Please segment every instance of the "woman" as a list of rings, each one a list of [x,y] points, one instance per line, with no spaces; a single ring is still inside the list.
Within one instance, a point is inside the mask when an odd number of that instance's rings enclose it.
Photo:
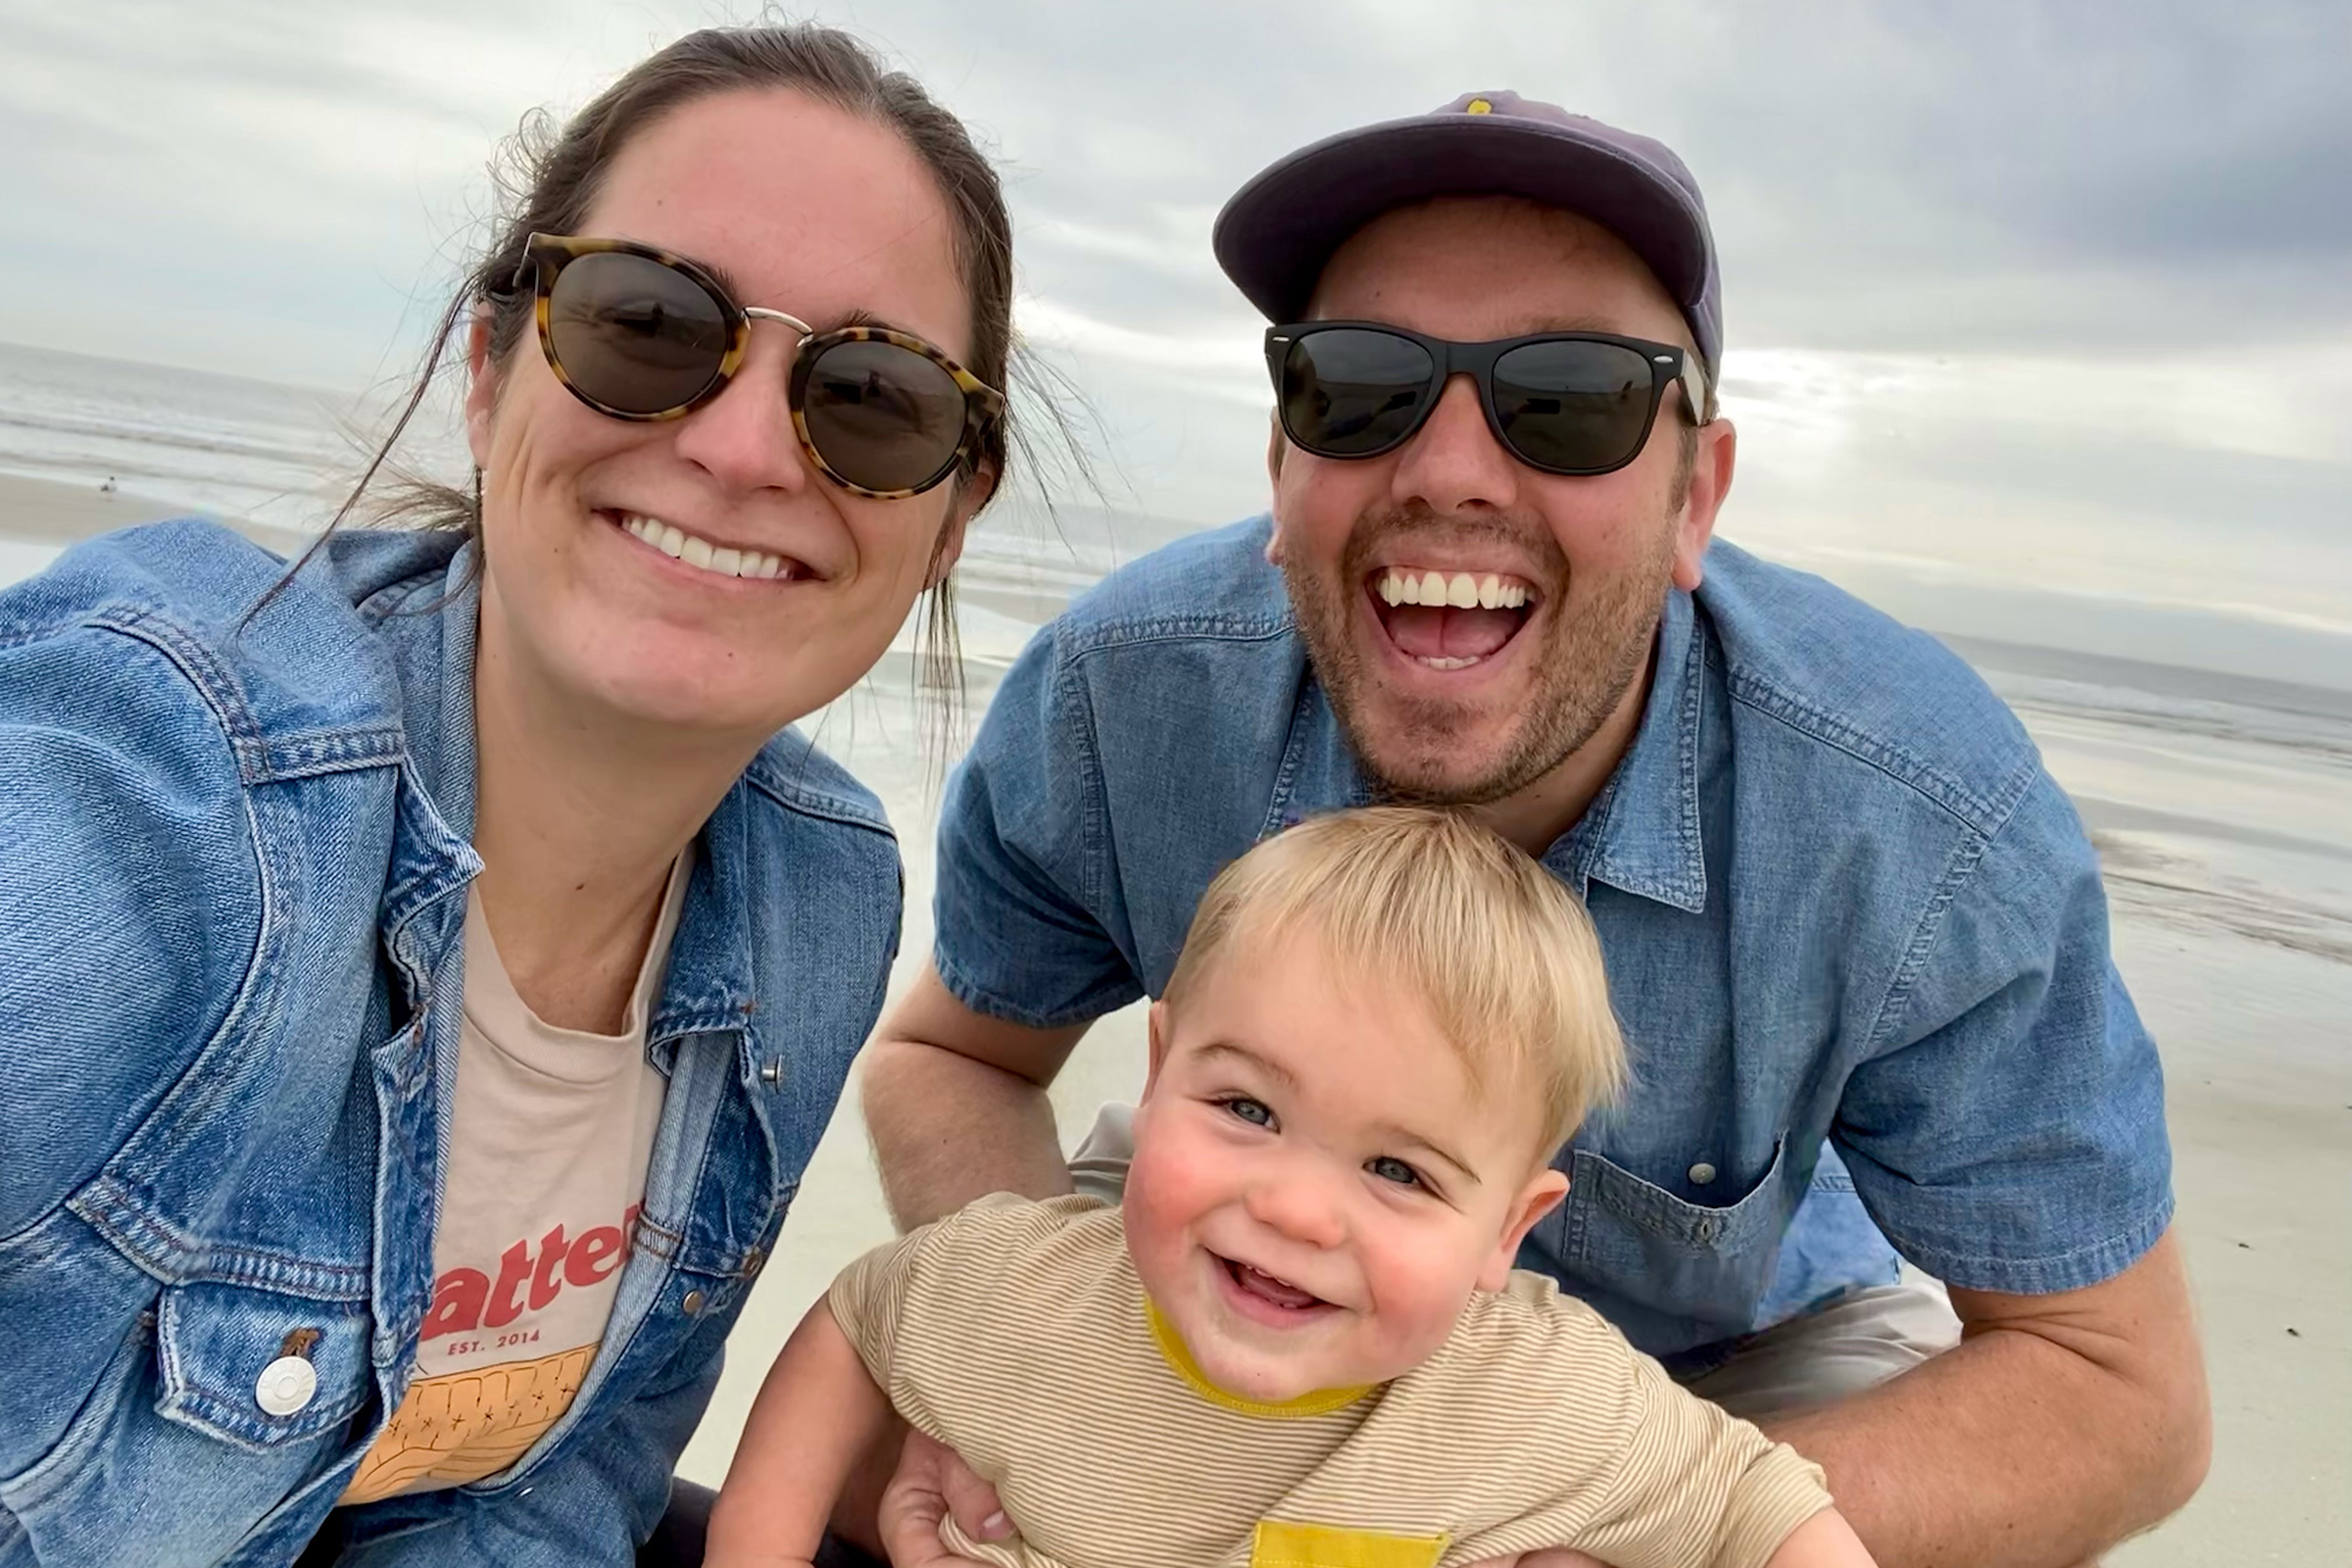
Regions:
[[[698,32],[637,66],[555,141],[446,322],[468,346],[467,437],[479,472],[450,530],[337,533],[296,573],[218,527],[179,522],[92,542],[0,602],[0,1564],[625,1563],[662,1514],[672,1465],[716,1381],[720,1350],[880,1003],[900,921],[899,859],[877,803],[787,727],[871,669],[1004,472],[1010,231],[995,177],[955,120],[839,32],[798,27]]]

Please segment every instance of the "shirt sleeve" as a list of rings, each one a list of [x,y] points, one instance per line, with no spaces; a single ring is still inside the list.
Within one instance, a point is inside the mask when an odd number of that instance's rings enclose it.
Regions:
[[[1953,1286],[2013,1294],[2045,1294],[2092,1286],[2130,1266],[2161,1237],[2172,1216],[2171,1165],[2159,1058],[2110,959],[2106,902],[2095,852],[2056,783],[2039,771],[2016,809],[1947,900],[1939,899],[1912,946],[1922,956],[1896,984],[1894,1044],[1862,1063],[1848,1080],[1833,1131],[1858,1193],[1884,1234],[1910,1261]]]
[[[1141,997],[1143,984],[1101,918],[1109,881],[1101,765],[1085,695],[1060,654],[1057,621],[1035,635],[992,700],[973,747],[949,780],[939,819],[935,903],[935,966],[949,992],[978,1012],[1034,1028],[1053,1028],[1090,1020]]]
[[[825,1298],[838,1324],[902,1417],[943,1442],[958,1430],[954,1415],[974,1396],[970,1367],[986,1346],[1002,1343],[1008,1329],[1006,1305],[1009,1283],[1035,1270],[1038,1250],[1066,1229],[1074,1215],[1101,1206],[1090,1200],[1068,1198],[1043,1202],[998,1193],[866,1253],[836,1278]]]
[[[1531,1322],[1503,1306],[1487,1318],[1498,1331],[1471,1341],[1449,1368],[1441,1428],[1454,1445],[1468,1440],[1478,1456],[1446,1499],[1463,1522],[1443,1560],[1451,1568],[1549,1548],[1574,1548],[1621,1568],[1761,1568],[1796,1527],[1832,1503],[1820,1470],[1750,1424],[1687,1392],[1587,1305],[1567,1298],[1549,1298]]]
[[[869,1250],[837,1276],[825,1298],[834,1318],[858,1354],[878,1387],[888,1392],[906,1299],[919,1253],[937,1228],[936,1222]]]
[[[1642,1396],[1621,1459],[1592,1523],[1568,1544],[1623,1568],[1671,1568],[1700,1563],[1710,1568],[1762,1568],[1793,1531],[1832,1502],[1822,1471],[1785,1445],[1774,1443],[1753,1425],[1674,1385],[1654,1361],[1637,1356]]]
[[[231,739],[206,698],[158,643],[99,623],[47,628],[31,587],[0,607],[0,1098],[12,1134],[0,1136],[0,1237],[21,1233],[97,1175],[183,1072],[236,1043],[219,1044],[258,966],[266,898],[252,811]],[[0,1298],[0,1331],[16,1309],[32,1301]]]

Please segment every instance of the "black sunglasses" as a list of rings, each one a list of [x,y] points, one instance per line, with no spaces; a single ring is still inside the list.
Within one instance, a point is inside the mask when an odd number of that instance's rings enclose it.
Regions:
[[[1680,346],[1594,332],[1546,332],[1481,343],[1451,342],[1384,323],[1335,320],[1273,326],[1264,339],[1283,430],[1294,444],[1317,457],[1366,459],[1395,450],[1420,429],[1453,374],[1472,375],[1490,427],[1500,444],[1518,460],[1546,473],[1599,475],[1631,464],[1645,444],[1666,387],[1680,380],[1693,421],[1710,418],[1702,370]]]
[[[798,440],[817,467],[844,490],[878,499],[901,499],[929,490],[982,451],[987,430],[1004,413],[1004,399],[935,346],[913,335],[878,326],[852,325],[821,333],[785,312],[738,305],[710,272],[690,260],[629,241],[534,234],[525,249],[526,264],[535,267],[535,317],[542,349],[556,377],[583,404],[615,418],[651,421],[680,418],[720,395],[744,362],[754,318],[779,321],[800,336],[788,382],[788,402]]]

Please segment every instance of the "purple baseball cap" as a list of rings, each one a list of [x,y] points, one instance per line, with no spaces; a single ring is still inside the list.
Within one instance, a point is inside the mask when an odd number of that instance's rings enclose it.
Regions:
[[[1467,94],[1429,114],[1347,130],[1289,155],[1258,173],[1228,201],[1215,222],[1211,244],[1222,268],[1251,303],[1276,323],[1298,319],[1328,260],[1344,241],[1375,217],[1394,208],[1445,195],[1510,194],[1579,213],[1614,231],[1642,259],[1681,308],[1709,371],[1718,366],[1721,343],[1720,283],[1711,233],[1697,183],[1680,159],[1662,143],[1507,91]]]

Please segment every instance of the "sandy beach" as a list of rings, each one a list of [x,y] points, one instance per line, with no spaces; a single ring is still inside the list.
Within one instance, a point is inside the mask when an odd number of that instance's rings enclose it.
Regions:
[[[0,543],[28,551],[42,547],[63,547],[96,534],[148,521],[204,513],[205,509],[189,507],[119,490],[110,494],[94,486],[72,485],[0,473]],[[267,546],[282,553],[302,547],[303,537],[280,529],[260,526],[222,513],[212,514]]]
[[[2217,917],[2206,894],[2169,894],[2164,859],[2140,820],[2086,808],[2109,861],[2117,960],[2165,1057],[2181,1234],[2202,1313],[2217,1421],[2217,1451],[2209,1483],[2182,1515],[2106,1558],[2122,1568],[2186,1568],[2215,1563],[2324,1565],[2352,1559],[2352,1230],[2344,1211],[2352,1175],[2352,953],[2260,920]],[[716,1483],[768,1360],[830,1276],[889,1230],[852,1092],[816,1153],[775,1257],[733,1337],[725,1379],[681,1466],[686,1477]],[[903,662],[896,662],[811,722],[823,744],[881,793],[900,831],[907,871],[906,921],[895,991],[909,981],[929,953],[933,784]],[[0,583],[22,575],[71,540],[178,509],[76,487],[0,476]],[[1130,1097],[1142,1074],[1141,1012],[1131,1009],[1096,1027],[1053,1092],[1065,1139],[1075,1141],[1103,1100]],[[2061,782],[2083,791],[2098,754],[2081,735],[2043,724],[2027,711]],[[2352,848],[2299,838],[2262,852],[2343,858],[2323,878],[2352,874]],[[974,603],[1021,619],[1039,610],[1038,597],[984,585]],[[986,704],[993,669],[975,661],[971,716]],[[256,532],[281,549],[287,536]]]

